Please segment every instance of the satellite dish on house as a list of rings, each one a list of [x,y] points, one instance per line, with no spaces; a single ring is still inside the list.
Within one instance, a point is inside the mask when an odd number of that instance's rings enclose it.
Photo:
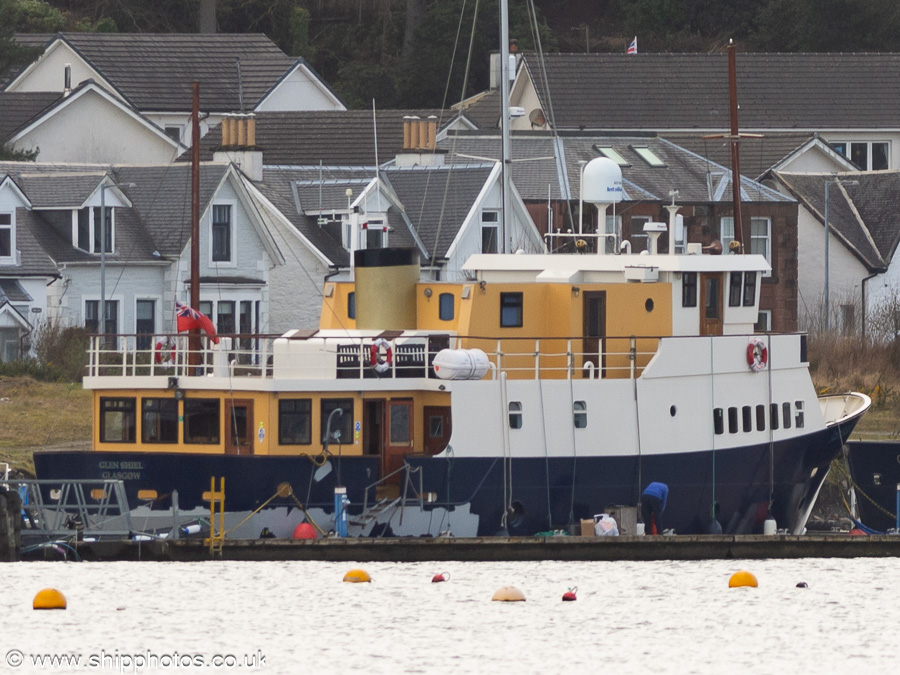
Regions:
[[[542,110],[539,108],[537,108],[532,110],[529,114],[529,120],[532,126],[535,127],[543,126],[546,124],[546,120]]]
[[[611,159],[604,157],[593,158],[584,168],[583,175],[583,200],[589,203],[602,204],[617,203],[621,201],[623,197],[621,168]]]

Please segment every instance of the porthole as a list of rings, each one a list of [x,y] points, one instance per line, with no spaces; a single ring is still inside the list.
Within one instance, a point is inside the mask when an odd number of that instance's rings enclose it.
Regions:
[[[669,410],[670,414],[671,417],[675,417],[677,412],[677,409],[675,405],[671,405]]]
[[[648,313],[653,311],[654,307],[654,302],[652,298],[648,298],[645,303],[645,308]]]

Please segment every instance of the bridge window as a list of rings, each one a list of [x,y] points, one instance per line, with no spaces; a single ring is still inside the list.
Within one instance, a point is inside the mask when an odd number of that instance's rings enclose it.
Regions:
[[[311,444],[311,399],[280,399],[279,404],[279,444],[286,445],[298,444],[303,445]]]
[[[136,423],[135,398],[114,398],[100,397],[100,441],[108,443],[119,442],[134,443],[136,439]]]
[[[216,399],[205,399],[185,398],[183,402],[184,408],[184,442],[191,444],[218,444],[220,440],[220,401]]]
[[[174,398],[142,398],[141,433],[143,443],[177,443],[178,437],[178,401]]]
[[[523,292],[508,292],[500,294],[500,327],[519,327],[523,326]]]
[[[439,296],[439,319],[445,321],[451,321],[454,317],[454,295],[451,293],[441,293]]]

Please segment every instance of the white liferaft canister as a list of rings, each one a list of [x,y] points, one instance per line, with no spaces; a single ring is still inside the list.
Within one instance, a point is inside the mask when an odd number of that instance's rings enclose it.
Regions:
[[[440,379],[449,380],[474,380],[481,379],[488,371],[490,367],[490,362],[485,352],[479,349],[443,349],[435,357],[433,363],[434,371]]]

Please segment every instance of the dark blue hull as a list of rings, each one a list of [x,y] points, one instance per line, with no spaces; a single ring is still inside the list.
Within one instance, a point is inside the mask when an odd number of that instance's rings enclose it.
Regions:
[[[669,484],[670,492],[662,524],[680,534],[712,533],[714,504],[718,504],[717,521],[725,533],[739,534],[761,532],[769,513],[770,475],[772,479],[772,514],[779,527],[792,531],[803,524],[832,460],[837,456],[853,425],[839,429],[834,427],[800,438],[775,444],[771,459],[769,444],[726,450],[637,457],[598,457],[513,459],[509,495],[504,502],[504,463],[502,458],[464,458],[408,457],[409,464],[422,467],[426,491],[437,493],[437,502],[455,504],[470,503],[472,511],[480,516],[479,536],[490,536],[502,530],[506,502],[514,506],[505,521],[509,535],[527,535],[562,527],[602,512],[610,505],[637,505],[642,487],[655,480]]]
[[[273,496],[282,482],[290,483],[296,497],[307,508],[321,508],[333,513],[335,488],[339,480],[347,488],[352,512],[361,510],[365,490],[377,481],[379,458],[370,456],[331,458],[331,471],[324,476],[316,473],[318,466],[305,456],[251,456],[172,453],[65,451],[34,453],[35,470],[38,479],[122,479],[131,508],[146,502],[139,499],[139,490],[155,490],[159,497],[150,503],[153,509],[167,509],[171,507],[171,493],[177,489],[180,509],[187,510],[210,505],[202,499],[203,492],[210,490],[210,477],[225,478],[225,506],[228,511],[252,511]],[[297,505],[292,498],[275,499],[271,505]],[[369,503],[373,503],[375,492],[373,486],[369,490]]]
[[[855,441],[848,444],[849,449],[848,458],[851,476],[857,487],[857,501],[861,522],[869,528],[879,531],[883,531],[897,527],[897,498],[900,481],[900,442],[866,441]]]

